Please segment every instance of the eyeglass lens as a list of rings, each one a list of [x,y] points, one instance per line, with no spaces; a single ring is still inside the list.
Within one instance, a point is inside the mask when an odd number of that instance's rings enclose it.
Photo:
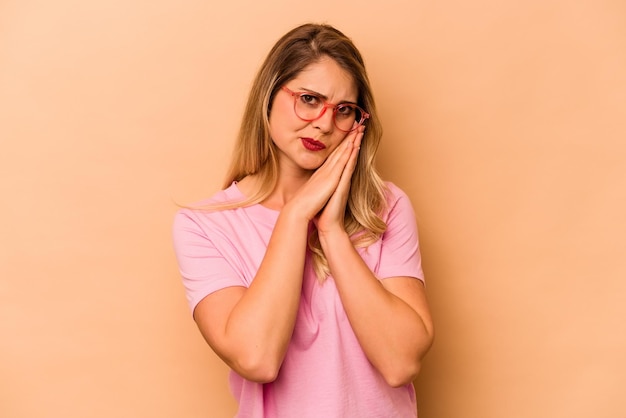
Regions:
[[[311,94],[301,94],[295,97],[295,112],[301,119],[308,120],[314,120],[320,117],[324,111],[333,111],[333,117],[336,127],[346,132],[352,130],[355,121],[360,124],[363,120],[363,113],[359,107],[355,105],[347,103],[336,106],[334,110],[325,108],[331,107],[325,103],[323,99]]]

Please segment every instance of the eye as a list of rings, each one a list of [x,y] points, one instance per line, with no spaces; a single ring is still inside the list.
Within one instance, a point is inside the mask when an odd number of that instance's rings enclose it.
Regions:
[[[336,112],[337,116],[342,116],[340,117],[347,118],[354,117],[355,111],[355,106],[348,104],[342,104],[344,105],[340,105],[336,108]]]
[[[319,106],[320,102],[320,98],[314,95],[306,93],[302,93],[300,96],[300,101],[304,104],[314,107],[315,107]]]

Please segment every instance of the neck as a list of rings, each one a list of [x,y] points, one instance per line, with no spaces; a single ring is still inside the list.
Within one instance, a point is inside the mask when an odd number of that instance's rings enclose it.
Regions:
[[[301,171],[297,173],[280,173],[276,186],[268,198],[262,203],[265,205],[279,210],[292,198],[309,179],[313,172],[305,171]]]
[[[312,175],[314,171],[304,171],[300,170],[296,172],[290,172],[282,169],[280,175],[279,173],[277,184],[267,198],[261,202],[262,205],[274,210],[281,210],[286,203],[293,197]],[[261,186],[259,176],[255,174],[247,176],[238,182],[238,188],[244,195],[249,197],[255,194]]]

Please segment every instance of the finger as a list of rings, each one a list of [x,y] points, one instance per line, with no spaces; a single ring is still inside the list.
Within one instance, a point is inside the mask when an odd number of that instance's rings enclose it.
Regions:
[[[356,148],[360,147],[363,137],[364,137],[366,128],[362,125],[356,130],[355,131],[355,139],[354,144]]]
[[[360,144],[363,137],[363,130],[361,130],[357,133],[349,159],[344,168],[338,185],[338,189],[342,189],[342,191],[346,191],[350,189],[351,179],[352,175],[356,167],[358,160],[358,156],[360,149]]]
[[[332,196],[337,189],[342,178],[347,177],[344,185],[341,189],[349,188],[350,177],[356,165],[356,159],[359,152],[355,153],[355,140],[359,145],[363,135],[364,127],[359,127],[348,134],[320,167],[315,172],[308,183],[315,184],[321,182],[325,183],[324,190],[327,186],[333,189],[326,191]]]
[[[359,126],[353,145],[351,153],[350,158],[346,166],[347,172],[351,175],[355,168],[358,161],[358,155],[360,150],[360,146],[364,135],[364,128]]]
[[[337,163],[334,167],[337,173],[338,171],[334,190],[328,203],[340,201],[344,201],[343,204],[345,207],[345,200],[350,187],[352,174],[356,166],[358,155],[358,148],[356,145],[355,140],[359,144],[364,132],[360,130],[345,139],[345,141],[349,141],[349,147],[347,143],[345,151],[342,155],[346,158],[341,160],[341,163]]]
[[[354,147],[353,138],[346,138],[328,157],[316,172],[317,176],[321,176],[327,173],[335,173],[338,179],[349,160]]]
[[[359,147],[364,133],[364,126],[358,126],[357,128],[349,132],[346,136],[342,142],[331,154],[327,160],[332,160],[329,164],[333,164],[341,160],[345,166],[349,160],[349,158],[352,154],[355,147]]]

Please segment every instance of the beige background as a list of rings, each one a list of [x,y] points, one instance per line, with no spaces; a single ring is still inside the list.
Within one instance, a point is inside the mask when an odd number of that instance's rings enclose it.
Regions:
[[[407,1],[219,2],[192,0],[0,0],[0,416],[6,418],[102,418],[229,417],[236,408],[226,386],[226,369],[203,342],[188,313],[171,246],[170,231],[175,202],[188,203],[216,191],[222,180],[247,91],[260,61],[277,38],[296,24],[314,20],[332,23],[350,35],[366,57],[386,131],[379,162],[383,174],[409,192],[418,215],[429,294],[438,334],[417,384],[421,418],[626,418],[626,260],[626,3],[617,0]]]

